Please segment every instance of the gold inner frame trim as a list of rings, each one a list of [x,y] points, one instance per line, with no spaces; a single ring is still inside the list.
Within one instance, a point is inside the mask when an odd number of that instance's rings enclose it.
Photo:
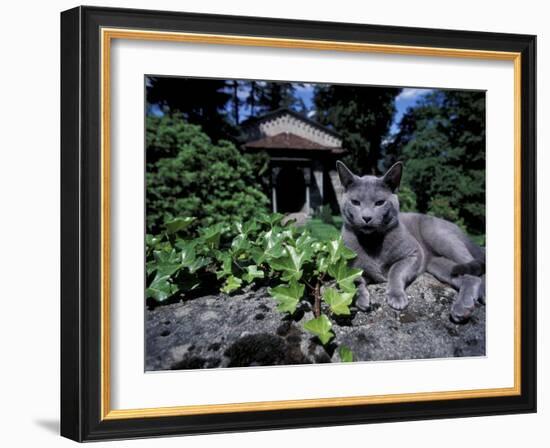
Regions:
[[[101,231],[101,398],[101,420],[193,415],[223,413],[312,408],[391,403],[420,402],[425,401],[510,396],[521,394],[521,53],[462,49],[312,40],[255,37],[245,36],[149,31],[133,29],[101,28]],[[224,45],[228,45],[368,53],[374,53],[431,57],[446,57],[513,61],[514,67],[514,273],[514,387],[502,388],[360,396],[253,402],[128,409],[111,409],[110,328],[110,149],[110,49],[112,39],[122,39]]]

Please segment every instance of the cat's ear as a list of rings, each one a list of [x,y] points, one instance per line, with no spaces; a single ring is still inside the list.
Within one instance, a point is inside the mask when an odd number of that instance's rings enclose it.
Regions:
[[[401,179],[403,170],[403,162],[397,162],[389,168],[382,178],[383,182],[389,187],[392,192],[396,191],[400,184]]]
[[[343,162],[337,160],[336,165],[340,181],[343,187],[346,189],[357,179],[357,176],[351,172]]]

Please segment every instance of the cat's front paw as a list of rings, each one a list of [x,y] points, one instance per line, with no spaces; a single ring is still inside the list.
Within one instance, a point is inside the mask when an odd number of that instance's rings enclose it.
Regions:
[[[362,311],[366,311],[369,309],[370,303],[370,295],[367,289],[364,285],[361,285],[358,290],[358,295],[355,303],[357,307],[358,308]]]
[[[387,295],[386,300],[390,307],[396,310],[402,310],[408,306],[409,300],[407,296],[404,292],[393,292],[389,291]]]
[[[467,323],[473,313],[475,306],[475,304],[473,300],[468,301],[458,300],[452,305],[450,316],[452,322],[458,324],[462,324]]]

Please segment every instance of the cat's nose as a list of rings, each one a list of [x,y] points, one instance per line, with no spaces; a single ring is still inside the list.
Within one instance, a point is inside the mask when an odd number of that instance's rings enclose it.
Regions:
[[[364,216],[361,218],[365,221],[364,222],[368,224],[372,219],[372,217],[370,216]]]

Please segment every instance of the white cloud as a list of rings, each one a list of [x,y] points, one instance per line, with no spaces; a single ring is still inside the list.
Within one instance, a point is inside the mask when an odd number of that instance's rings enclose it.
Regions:
[[[417,99],[426,94],[432,91],[434,89],[414,88],[404,88],[401,92],[396,98],[396,101],[405,100],[410,100]]]

